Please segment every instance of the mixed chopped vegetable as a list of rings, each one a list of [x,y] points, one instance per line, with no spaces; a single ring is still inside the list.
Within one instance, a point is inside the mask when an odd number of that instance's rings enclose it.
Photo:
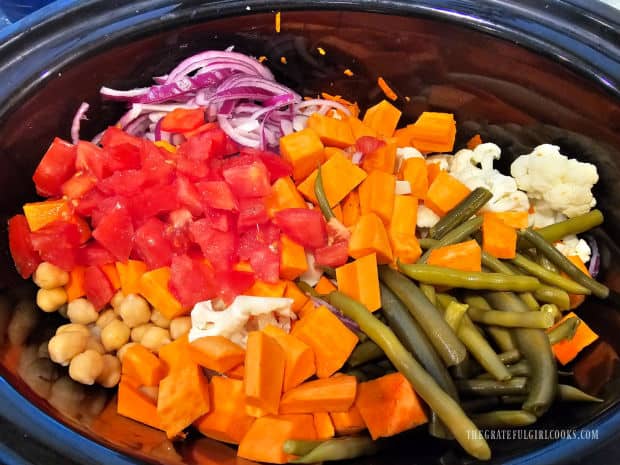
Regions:
[[[502,150],[477,136],[453,155],[457,125],[452,114],[425,111],[415,122],[402,126],[401,111],[386,99],[367,109],[360,120],[358,106],[337,95],[306,99],[276,81],[263,61],[229,50],[204,52],[187,59],[149,87],[124,91],[103,87],[101,97],[127,102],[129,109],[119,122],[90,141],[80,140],[80,122],[90,107],[82,103],[72,123],[71,143],[55,138],[32,177],[42,200],[26,204],[9,222],[10,247],[18,272],[38,285],[37,304],[43,312],[59,312],[71,322],[58,327],[48,346],[51,360],[68,368],[70,377],[79,382],[118,388],[117,413],[165,432],[169,438],[182,439],[187,428],[238,447],[239,457],[270,463],[306,463],[353,458],[390,446],[384,439],[427,423],[431,436],[456,440],[473,458],[490,459],[490,447],[476,429],[530,425],[557,401],[600,401],[558,380],[556,361],[565,366],[598,337],[573,311],[589,294],[605,299],[610,291],[594,279],[601,265],[598,249],[577,236],[604,221],[591,190],[598,179],[596,167],[564,157],[557,146],[542,145],[513,161],[510,177],[492,167]],[[389,99],[397,101],[398,94],[380,76],[377,83]]]

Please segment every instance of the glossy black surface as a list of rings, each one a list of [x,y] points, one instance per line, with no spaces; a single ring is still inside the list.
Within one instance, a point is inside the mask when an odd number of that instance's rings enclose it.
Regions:
[[[407,123],[426,109],[455,112],[459,127],[459,145],[476,133],[503,146],[503,164],[543,142],[560,145],[566,154],[598,164],[601,180],[595,192],[608,219],[604,230],[596,231],[603,253],[603,280],[620,292],[619,256],[615,238],[620,236],[620,184],[616,183],[620,159],[620,60],[618,33],[612,21],[606,25],[595,17],[579,17],[562,2],[547,2],[548,9],[533,9],[533,2],[360,2],[347,8],[381,11],[389,14],[342,11],[339,2],[321,2],[321,6],[335,11],[284,11],[282,33],[275,34],[273,12],[255,13],[260,10],[284,9],[284,3],[243,2],[105,2],[90,0],[60,11],[50,7],[45,21],[5,39],[0,46],[0,80],[0,213],[2,224],[25,201],[35,198],[29,177],[54,134],[67,138],[72,115],[83,99],[91,103],[90,120],[83,125],[83,137],[90,137],[115,120],[123,109],[116,104],[100,102],[97,91],[102,84],[122,88],[148,84],[150,77],[165,72],[184,57],[201,50],[235,45],[238,51],[269,57],[267,63],[281,80],[307,96],[326,91],[359,101],[361,108],[382,98],[375,79],[383,75],[403,98],[399,99]],[[39,408],[76,431],[129,456],[169,463],[239,463],[230,448],[199,437],[174,446],[160,434],[116,415],[108,392],[74,385],[63,370],[52,367],[39,350],[56,319],[22,308],[16,321],[12,308],[29,297],[28,290],[15,291],[17,283],[6,249],[6,234],[0,233],[0,249],[4,260],[0,268],[0,287],[8,290],[11,298],[2,318],[1,370],[6,380]],[[593,420],[611,438],[609,418],[617,418],[620,376],[614,371],[597,370],[588,387],[607,399],[602,405],[559,406],[544,417],[536,428],[581,428]],[[399,464],[470,463],[455,446],[429,439],[423,427],[401,438],[397,447],[363,463]],[[492,444],[495,463],[508,462],[538,451],[544,455],[532,463],[566,463],[571,449],[581,454],[602,446],[602,440],[545,450],[546,441],[497,441]],[[581,314],[609,344],[608,354],[619,351],[620,318],[615,305],[591,301]],[[78,460],[101,464],[122,459],[117,456],[105,456],[86,441],[73,443],[69,432],[47,425],[60,436],[38,439]],[[32,427],[19,405],[0,405],[0,412],[25,428]],[[308,8],[305,2],[286,2],[288,8]],[[347,67],[356,73],[352,78],[342,74]],[[535,52],[515,44],[513,40],[539,51]],[[316,51],[319,46],[328,51],[324,57]],[[581,359],[593,359],[591,349]],[[287,65],[280,64],[280,56],[287,57]],[[40,429],[28,433],[41,436]],[[63,443],[77,446],[63,449]]]

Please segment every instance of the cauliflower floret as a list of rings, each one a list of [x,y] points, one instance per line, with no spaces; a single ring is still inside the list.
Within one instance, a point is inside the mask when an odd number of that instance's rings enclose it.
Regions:
[[[417,227],[424,228],[431,228],[439,221],[440,217],[434,212],[429,208],[421,204],[418,206],[417,217]]]
[[[439,155],[434,155],[427,157],[426,161],[427,165],[434,164],[438,164],[441,171],[449,171],[454,158],[454,156],[450,154],[437,154]]]
[[[288,332],[290,331],[291,321],[295,319],[295,315],[290,308],[294,299],[284,298],[245,296],[237,296],[230,306],[223,310],[219,311],[214,308],[214,304],[211,300],[197,303],[191,311],[192,326],[189,333],[189,341],[191,342],[199,338],[207,336],[222,336],[243,347],[246,346],[248,332],[252,330],[260,330],[270,324],[277,326]]]
[[[424,159],[424,157],[418,150],[413,147],[401,147],[396,149],[396,171],[399,171],[404,160],[411,158],[420,158]]]
[[[599,178],[596,166],[568,158],[561,154],[558,146],[544,144],[537,147],[529,154],[518,157],[511,165],[511,173],[520,189],[526,192],[531,199],[543,200],[549,208],[570,218],[587,212],[596,205],[596,200],[590,191]]]
[[[472,190],[481,186],[492,192],[493,196],[489,202],[483,207],[481,211],[494,211],[498,212],[509,211],[527,211],[529,207],[529,201],[526,194],[518,190],[516,181],[511,177],[503,175],[497,170],[493,168],[493,161],[501,157],[501,150],[497,145],[490,143],[479,144],[474,150],[465,149],[461,150],[454,155],[450,168],[450,173],[456,178]]]
[[[591,250],[588,244],[585,240],[579,238],[575,235],[568,235],[560,241],[555,244],[555,246],[563,255],[568,256],[578,255],[583,262],[586,263],[590,260]]]
[[[535,229],[544,227],[565,220],[567,217],[563,214],[556,211],[544,200],[533,200],[532,204],[534,212],[529,215],[529,225]]]

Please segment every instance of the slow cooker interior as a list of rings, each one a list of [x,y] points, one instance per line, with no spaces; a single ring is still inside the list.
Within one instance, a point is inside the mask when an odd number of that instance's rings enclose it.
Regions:
[[[201,50],[224,48],[234,44],[236,50],[256,56],[265,55],[278,78],[306,96],[323,91],[358,101],[362,108],[382,97],[375,80],[382,75],[399,94],[405,122],[428,109],[453,112],[459,124],[459,145],[478,132],[483,140],[497,142],[503,149],[502,166],[541,143],[559,144],[565,154],[597,164],[601,178],[595,194],[606,217],[605,229],[596,232],[603,255],[603,278],[612,289],[620,290],[617,246],[614,240],[620,229],[620,184],[616,183],[620,159],[620,103],[567,68],[539,54],[482,33],[428,19],[335,11],[303,11],[283,13],[283,31],[276,35],[272,14],[259,14],[188,25],[180,28],[143,31],[137,40],[104,44],[88,56],[77,56],[73,64],[56,75],[42,77],[37,90],[9,112],[10,116],[0,125],[0,216],[2,225],[26,201],[36,197],[29,177],[54,135],[68,139],[71,118],[82,100],[91,104],[88,121],[83,124],[83,138],[90,138],[115,120],[123,110],[119,104],[100,101],[97,91],[102,84],[124,89],[148,84],[152,76],[163,74],[181,59]],[[47,339],[56,316],[45,316],[32,309],[13,313],[15,299],[32,299],[31,288],[18,285],[7,250],[5,231],[0,233],[0,282],[12,304],[0,317],[2,374],[35,405],[88,437],[135,457],[165,462],[214,463],[239,462],[231,448],[203,438],[191,438],[176,447],[161,434],[116,415],[111,393],[75,385],[60,371],[40,356],[39,345]],[[455,446],[429,439],[423,427],[403,436],[401,444],[385,452],[380,459],[383,464],[468,462]],[[558,405],[535,428],[576,428],[617,404],[620,393],[615,375],[600,393],[607,401],[596,405]],[[618,352],[620,319],[613,306],[591,301],[580,311],[588,323]],[[502,461],[546,444],[538,441],[500,441],[492,444],[495,460]],[[349,78],[342,73],[347,67],[355,73]],[[327,53],[321,56],[316,49],[321,46]]]

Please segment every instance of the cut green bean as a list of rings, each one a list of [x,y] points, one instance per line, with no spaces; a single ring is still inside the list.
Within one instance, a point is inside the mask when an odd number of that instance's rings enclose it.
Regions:
[[[377,453],[379,449],[377,443],[368,437],[361,436],[359,437],[343,437],[330,439],[322,442],[308,453],[290,462],[293,463],[307,464],[320,462],[352,459]]]
[[[458,380],[456,382],[457,388],[461,393],[465,394],[481,396],[491,396],[510,395],[523,394],[527,393],[527,378],[523,377],[516,377],[508,380],[503,381],[480,379]]]
[[[336,272],[334,268],[333,267],[325,266],[321,265],[320,267],[323,271],[325,275],[332,279],[336,279]]]
[[[497,407],[501,404],[499,397],[480,397],[466,400],[461,402],[462,407],[466,412],[470,414],[482,411],[487,411],[493,409]]]
[[[495,272],[513,275],[517,274],[517,271],[512,268],[511,266],[504,262],[503,262],[484,251],[482,253],[482,265]],[[538,303],[534,295],[530,292],[526,292],[518,294],[522,301],[523,300],[530,310],[537,310],[539,307]]]
[[[489,334],[499,349],[504,352],[517,348],[511,333],[508,329],[491,325],[485,327],[485,331]],[[470,295],[466,296],[464,300],[468,305],[488,310],[492,310],[488,303],[483,297],[476,295]]]
[[[451,367],[451,372],[454,379],[469,379],[479,374],[482,370],[479,364],[473,359],[468,355],[464,361],[455,366]]]
[[[555,359],[547,335],[543,330],[536,329],[514,328],[513,333],[519,350],[531,367],[531,374],[529,378],[529,394],[523,405],[523,409],[539,416],[546,412],[552,403],[557,389],[557,375]],[[530,311],[525,303],[513,293],[507,292],[490,292],[484,296],[492,307],[514,312],[524,313]]]
[[[559,321],[562,317],[562,313],[561,312],[557,306],[553,304],[545,304],[540,307],[540,312],[548,314],[552,317],[554,322],[555,322]]]
[[[537,260],[538,264],[550,272],[554,273],[558,272],[557,268],[552,262],[548,260],[548,258],[542,254],[537,254]]]
[[[528,377],[531,371],[528,363],[524,359],[512,365],[507,366],[507,369],[511,375],[516,377],[521,376]],[[489,373],[484,373],[480,375],[475,379],[492,379],[492,375]]]
[[[479,460],[488,460],[491,454],[489,446],[473,423],[463,411],[458,403],[448,394],[442,390],[433,378],[416,360],[405,348],[391,330],[374,317],[364,306],[338,291],[334,291],[329,296],[330,303],[338,308],[348,317],[357,322],[360,327],[373,341],[379,345],[393,364],[409,381],[416,392],[439,417],[444,424],[448,427],[455,438],[468,453]]]
[[[283,453],[301,456],[305,455],[309,453],[314,449],[325,441],[323,440],[286,440],[283,445]]]
[[[478,290],[516,291],[520,292],[527,291],[532,291],[536,289],[540,286],[540,282],[536,278],[528,276],[510,275],[499,273],[471,272],[424,264],[403,264],[399,262],[398,265],[400,270],[409,277],[417,281],[428,284]]]
[[[518,362],[521,358],[522,357],[520,352],[516,349],[512,349],[501,353],[499,354],[498,355],[501,361],[505,364],[512,364]]]
[[[493,194],[487,189],[479,187],[472,191],[469,195],[458,204],[446,215],[437,222],[434,226],[430,228],[429,233],[430,237],[434,239],[441,239],[449,232],[472,217],[476,213],[492,198]]]
[[[405,276],[387,266],[380,266],[379,271],[379,277],[384,283],[404,304],[417,323],[422,329],[441,358],[447,366],[456,365],[464,359],[466,354],[466,348],[459,340],[454,332],[415,284]]]
[[[418,241],[420,246],[422,250],[427,250],[432,247],[436,245],[438,242],[438,240],[429,238],[428,237],[426,238],[420,238]]]
[[[436,291],[434,286],[429,285],[425,284],[421,284],[419,287],[421,291],[429,301],[430,302],[434,305],[436,305]]]
[[[548,243],[552,243],[562,239],[567,235],[578,234],[585,232],[603,223],[604,218],[602,213],[599,209],[595,209],[587,213],[579,216],[555,223],[537,230],[538,234],[545,239]],[[525,249],[533,247],[532,243],[525,238],[521,238],[518,245],[520,249]]]
[[[590,395],[571,385],[559,384],[558,387],[558,397],[561,401],[580,402],[596,402],[598,403],[603,402],[603,399]]]
[[[531,413],[523,410],[499,410],[495,411],[472,415],[472,419],[477,426],[482,429],[508,427],[517,427],[531,425],[537,421],[537,417]]]
[[[458,337],[458,330],[464,315],[468,313],[468,305],[455,302],[450,302],[445,311],[444,318],[451,328],[456,332]]]
[[[449,232],[441,239],[436,242],[422,255],[418,261],[418,263],[425,263],[429,256],[432,250],[449,245],[461,242],[468,239],[472,233],[480,229],[483,221],[483,217],[475,217],[465,222]]]
[[[486,310],[475,307],[469,307],[467,314],[474,322],[481,323],[487,325],[491,325],[509,328],[525,328],[546,329],[552,326],[554,322],[553,316],[545,312],[534,312],[520,313],[492,310]]]
[[[320,295],[314,288],[304,281],[300,281],[302,280],[296,282],[297,287],[303,292],[313,297],[321,297]]]
[[[581,321],[578,317],[572,317],[565,320],[550,331],[547,334],[550,344],[553,345],[563,340],[571,340],[574,336],[579,325],[580,325]]]
[[[380,283],[382,310],[389,326],[403,345],[435,380],[440,387],[454,399],[458,399],[458,393],[449,372],[428,337],[410,313],[405,305],[391,290],[386,284]]]
[[[570,307],[570,298],[567,292],[562,290],[555,287],[545,285],[541,285],[534,293],[534,297],[538,300],[545,303],[553,304],[557,306],[559,310],[564,311],[568,310]]]
[[[569,260],[556,248],[547,242],[543,236],[538,232],[531,229],[527,229],[519,232],[520,236],[526,239],[532,244],[553,263],[557,266],[559,270],[564,272],[575,281],[585,287],[591,290],[594,295],[602,299],[608,298],[609,293],[609,289],[604,285],[596,281],[582,271]]]
[[[588,295],[592,292],[587,288],[555,272],[551,272],[520,254],[516,254],[515,258],[512,259],[512,263],[531,275],[537,277],[540,281],[556,287],[572,294]]]
[[[318,205],[326,221],[330,221],[331,219],[335,217],[324,189],[321,166],[320,163],[317,170],[317,174],[314,185],[314,193],[317,200]]]
[[[375,343],[370,340],[364,342],[357,345],[351,354],[348,360],[348,364],[352,367],[357,367],[363,364],[380,358],[384,356],[383,352]]]

